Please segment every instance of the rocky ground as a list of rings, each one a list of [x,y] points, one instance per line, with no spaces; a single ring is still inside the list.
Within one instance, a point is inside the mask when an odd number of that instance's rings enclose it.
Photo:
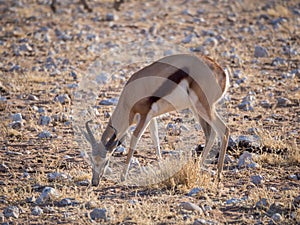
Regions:
[[[57,3],[55,14],[51,9],[49,1],[40,0],[0,1],[0,144],[0,220],[1,224],[199,224],[300,224],[300,155],[299,151],[300,95],[299,82],[300,76],[300,4],[296,1],[198,1],[194,0],[168,1],[126,1],[120,7],[119,11],[115,10],[113,1],[88,0],[92,12],[88,12],[78,1],[68,0]],[[83,146],[76,142],[73,119],[74,108],[78,102],[74,95],[81,81],[87,79],[95,62],[101,61],[104,66],[122,68],[129,73],[114,76],[100,88],[95,105],[97,119],[104,125],[111,113],[126,78],[139,67],[132,64],[128,68],[116,63],[111,66],[108,61],[117,62],[115,50],[119,49],[130,59],[133,49],[143,51],[151,43],[156,43],[153,55],[165,49],[164,54],[177,49],[197,55],[206,54],[229,69],[231,84],[221,112],[231,130],[231,138],[222,182],[218,184],[214,180],[215,165],[208,165],[210,172],[199,172],[198,164],[191,161],[172,177],[158,184],[145,186],[120,184],[116,179],[105,178],[98,187],[90,187],[91,168],[80,152]],[[183,112],[161,118],[162,146],[168,153],[177,150],[176,138],[184,138],[184,132],[178,136],[175,129],[177,125],[183,130],[190,123]],[[155,160],[154,149],[147,142],[148,133],[139,148],[145,148],[136,155],[136,162],[146,164]],[[121,148],[116,158],[121,161],[126,159]],[[192,134],[203,134],[199,132],[187,132],[186,137]],[[80,104],[86,107],[89,103],[81,100]],[[126,49],[131,41],[130,52]]]

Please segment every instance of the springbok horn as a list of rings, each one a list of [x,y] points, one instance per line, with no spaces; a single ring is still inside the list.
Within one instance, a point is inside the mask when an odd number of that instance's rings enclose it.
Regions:
[[[93,120],[88,120],[90,121],[87,121],[85,125],[86,127],[87,132],[86,135],[87,140],[91,143],[92,147],[92,151],[93,155],[95,155],[99,152],[96,150],[98,150],[97,146],[98,144],[93,134],[91,128],[90,130],[89,123]]]

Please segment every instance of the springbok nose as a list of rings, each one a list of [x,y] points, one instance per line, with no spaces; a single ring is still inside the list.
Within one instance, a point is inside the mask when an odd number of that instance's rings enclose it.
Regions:
[[[92,181],[91,180],[92,186],[98,186],[100,182],[100,174],[95,172],[93,172]]]

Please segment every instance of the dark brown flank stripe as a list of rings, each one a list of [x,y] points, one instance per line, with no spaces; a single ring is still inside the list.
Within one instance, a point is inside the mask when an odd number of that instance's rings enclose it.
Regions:
[[[136,73],[130,78],[125,86],[137,79],[145,77],[150,74],[154,74],[151,76],[163,77],[169,80],[165,82],[153,93],[152,96],[142,99],[135,104],[132,108],[134,109],[137,105],[142,104],[146,113],[151,109],[151,105],[171,93],[176,87],[176,85],[171,86],[169,81],[175,82],[173,83],[178,84],[184,79],[186,79],[188,83],[190,88],[192,88],[199,98],[203,99],[202,103],[205,109],[210,110],[209,102],[208,102],[206,97],[202,90],[197,83],[188,73],[189,69],[186,67],[179,69],[169,64],[164,63],[160,62],[156,62],[141,70]],[[186,90],[188,95],[189,95],[189,90]],[[206,113],[210,116],[210,111]]]

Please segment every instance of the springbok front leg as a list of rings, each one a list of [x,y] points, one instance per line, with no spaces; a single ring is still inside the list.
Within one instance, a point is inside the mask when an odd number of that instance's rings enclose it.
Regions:
[[[158,127],[156,118],[154,118],[150,121],[149,126],[151,138],[153,142],[154,146],[156,149],[157,158],[160,159],[162,158],[161,153],[159,140],[158,131]]]
[[[148,116],[146,115],[140,115],[140,119],[131,137],[129,150],[125,164],[126,164],[124,168],[123,172],[121,175],[121,180],[122,182],[126,180],[128,173],[130,165],[136,146],[145,130],[149,123],[152,118],[148,118]]]

